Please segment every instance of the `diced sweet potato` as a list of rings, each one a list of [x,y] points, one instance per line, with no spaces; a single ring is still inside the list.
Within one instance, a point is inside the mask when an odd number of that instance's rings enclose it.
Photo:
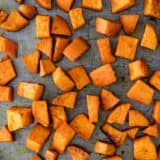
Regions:
[[[102,0],[82,0],[82,7],[93,10],[97,11],[101,11],[103,7],[103,5]]]
[[[99,51],[101,59],[103,65],[106,64],[112,63],[115,62],[116,59],[115,58],[112,53],[111,48],[110,42],[109,38],[102,38],[97,40],[97,44]]]
[[[62,10],[66,12],[68,12],[70,9],[74,1],[75,0],[64,0],[66,1],[62,0],[56,0],[56,5]]]
[[[99,67],[94,70],[90,73],[90,76],[94,85],[103,87],[104,86],[110,85],[116,82],[117,80],[115,72],[112,68],[113,67],[109,64],[105,64],[105,65]]]
[[[45,9],[49,10],[52,9],[52,0],[36,0],[39,5]]]
[[[151,87],[141,80],[137,80],[130,89],[127,94],[128,98],[132,99],[141,103],[147,105],[151,104],[153,95],[154,95],[154,91]]]
[[[0,101],[3,102],[11,102],[13,99],[13,88],[8,86],[0,86]]]
[[[13,142],[14,140],[12,133],[8,130],[8,126],[7,125],[3,126],[0,130],[0,142]]]
[[[6,20],[8,16],[7,12],[5,12],[5,11],[1,9],[0,12],[0,24],[1,24]]]
[[[116,13],[127,9],[134,6],[136,4],[136,0],[111,0],[112,13]]]
[[[118,106],[112,111],[111,112],[107,118],[107,122],[110,123],[115,123],[123,125],[125,123],[129,110],[131,106],[131,104],[129,103],[125,103],[123,104],[122,104]]]
[[[78,114],[80,115],[75,116],[71,122],[70,124],[71,126],[75,131],[77,135],[78,135],[83,139],[87,141],[90,139],[94,131],[95,127],[95,125],[91,123],[87,117],[85,116],[87,115],[82,114]]]
[[[80,148],[75,146],[70,146],[66,149],[69,151],[69,154],[72,159],[73,160],[87,160],[89,158],[89,154],[87,152]]]
[[[81,57],[89,48],[90,47],[88,43],[85,39],[81,37],[78,37],[76,38],[64,49],[63,54],[71,61],[75,61]]]
[[[151,24],[146,24],[145,29],[141,43],[141,46],[152,50],[156,50],[156,49],[158,45],[158,41],[157,34],[154,28]]]
[[[84,67],[82,65],[80,66],[76,66],[68,70],[67,72],[74,82],[78,90],[80,90],[84,88],[85,87],[90,84],[90,80]]]
[[[120,99],[117,97],[111,92],[105,89],[102,89],[101,92],[100,97],[101,95],[101,98],[102,106],[104,110],[108,110],[112,108],[119,103]]]
[[[73,109],[75,106],[77,96],[77,92],[68,92],[63,94],[62,94],[56,97],[52,100],[52,104],[54,105],[61,106]]]
[[[31,108],[27,107],[12,107],[8,109],[7,109],[6,113],[7,115],[8,127],[9,131],[15,131],[19,129],[24,128],[32,123],[33,121],[32,113]]]
[[[32,156],[30,160],[42,160],[40,156],[39,155],[36,155]]]
[[[115,146],[112,144],[107,143],[105,142],[97,141],[94,146],[94,153],[102,154],[106,155],[110,155],[111,156],[112,154],[113,156],[116,150]]]
[[[51,132],[51,129],[46,127],[41,126],[43,125],[37,124],[31,129],[31,130],[27,137],[26,142],[26,147],[31,150],[37,153],[40,152],[44,145],[46,140],[47,140]]]
[[[39,51],[35,51],[35,52],[25,55],[22,57],[22,61],[24,65],[27,69],[28,70],[30,71],[28,72],[37,73],[38,71],[39,62],[40,56],[40,52]]]
[[[56,130],[53,136],[52,145],[52,146],[58,153],[62,154],[65,150],[67,146],[71,141],[73,138],[75,134],[74,130],[65,122],[62,122],[58,128]]]
[[[36,18],[36,37],[41,38],[46,38],[50,37],[50,25],[51,21],[50,16],[44,15],[37,15]]]
[[[139,128],[131,128],[124,131],[125,132],[126,132],[128,137],[132,139],[135,139],[136,135],[139,130]]]
[[[119,57],[124,58],[131,60],[133,60],[135,57],[136,52],[138,43],[138,39],[130,36],[120,35],[122,36],[119,36],[118,42],[115,55]]]
[[[141,78],[148,77],[149,73],[149,68],[147,64],[144,60],[137,60],[128,64],[130,65],[128,66],[129,68],[130,80],[137,80]]]
[[[61,90],[65,92],[71,91],[74,87],[75,86],[73,82],[63,70],[61,67],[58,67],[52,75],[52,79],[53,79],[55,85]]]
[[[160,101],[156,100],[158,101],[155,101],[154,106],[152,112],[152,117],[156,123],[160,124]]]
[[[44,87],[43,85],[36,83],[23,82],[19,82],[17,90],[17,95],[19,96],[33,100],[39,100],[41,97],[43,93]]]
[[[46,101],[33,101],[32,106],[32,112],[35,120],[44,126],[47,127],[49,126],[49,115],[47,103]]]
[[[132,127],[142,127],[149,126],[150,123],[148,119],[140,112],[136,110],[133,110],[133,109],[129,111],[129,126]]]
[[[45,160],[56,160],[58,155],[57,152],[51,150],[47,150],[45,154]]]
[[[115,128],[108,124],[105,124],[102,129],[103,129],[103,130],[109,137],[116,145],[116,146],[120,146],[124,144],[126,139],[127,134],[126,133],[119,130]]]
[[[155,71],[153,75],[151,77],[149,81],[149,83],[153,86],[158,90],[160,90],[160,70],[156,70],[158,71]]]
[[[56,15],[53,20],[52,22],[51,33],[53,34],[67,36],[71,36],[72,34],[70,27],[66,20],[62,17],[58,15]]]
[[[123,159],[119,156],[113,156],[111,157],[103,158],[100,160],[121,160]]]
[[[23,0],[16,0],[17,3],[23,3],[25,1]]]
[[[157,160],[158,157],[157,156],[156,146],[155,145],[149,136],[145,136],[134,140],[134,159],[137,160]]]
[[[88,111],[89,121],[92,123],[97,123],[99,119],[99,111],[100,101],[98,96],[92,95],[87,95],[86,97],[87,103],[87,107]]]

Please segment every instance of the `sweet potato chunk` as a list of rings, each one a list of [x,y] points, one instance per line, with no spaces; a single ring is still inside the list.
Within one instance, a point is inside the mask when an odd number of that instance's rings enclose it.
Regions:
[[[134,6],[136,4],[136,0],[111,0],[112,13],[116,13],[127,9]]]
[[[102,0],[82,0],[82,7],[93,10],[97,11],[101,11],[103,7],[103,5]]]
[[[89,48],[90,47],[88,43],[85,39],[81,37],[78,37],[76,38],[64,49],[63,54],[71,61],[75,61],[81,57]]]
[[[12,87],[6,86],[0,86],[0,101],[3,102],[11,102],[13,99],[13,91]]]
[[[23,56],[22,59],[22,61],[24,65],[27,69],[28,70],[30,71],[28,72],[37,73],[38,71],[39,62],[40,56],[40,52],[38,51],[34,51],[36,52],[30,53],[28,54]]]
[[[52,22],[51,33],[53,34],[67,36],[71,36],[72,34],[70,27],[66,20],[62,17],[58,15],[56,15],[53,20]]]
[[[122,104],[118,106],[112,111],[111,112],[107,118],[107,122],[110,123],[117,123],[123,125],[125,123],[129,110],[131,106],[131,104],[129,103],[125,103],[123,104]]]
[[[160,70],[156,70],[158,71],[155,71],[153,75],[151,77],[149,81],[149,83],[153,86],[158,90],[160,90]]]
[[[63,70],[62,68],[58,67],[52,75],[52,78],[54,83],[58,88],[64,92],[66,92],[71,91],[74,87],[75,86],[73,82]]]
[[[111,85],[111,84],[116,82],[117,80],[115,73],[115,71],[113,70],[111,65],[110,64],[106,64],[102,66],[97,68],[98,69],[93,70],[90,74],[90,76],[94,85],[103,87],[104,86]]]
[[[52,9],[52,0],[36,0],[39,5],[45,9],[49,10]]]
[[[152,102],[152,98],[154,94],[154,90],[151,87],[141,80],[137,80],[133,85],[130,90],[129,90],[127,94],[128,98],[132,99],[146,105],[148,105]]]
[[[78,135],[83,139],[87,141],[90,139],[94,131],[95,127],[95,125],[90,122],[87,117],[83,114],[78,114],[80,115],[75,116],[71,122],[70,124],[71,126],[75,131],[77,135]]]
[[[15,131],[19,129],[24,128],[32,123],[33,120],[31,108],[27,107],[9,107],[11,108],[7,109],[6,113],[7,115],[8,127],[9,131]]]
[[[47,150],[45,154],[45,160],[56,160],[58,155],[57,152],[51,150]]]
[[[90,80],[84,67],[82,66],[76,66],[72,68],[67,71],[67,72],[74,82],[78,90],[80,90],[84,88],[85,87],[90,84]]]
[[[26,147],[31,150],[37,153],[40,152],[43,147],[45,143],[45,142],[49,136],[51,132],[51,129],[46,127],[41,126],[43,125],[37,124],[31,129],[31,130],[27,137],[26,142]]]
[[[126,133],[119,130],[115,128],[108,124],[105,124],[102,129],[103,129],[103,130],[109,137],[116,145],[116,146],[120,146],[124,144],[126,139],[127,134]]]
[[[16,0],[17,3],[23,3],[25,1],[23,0]]]
[[[135,57],[137,47],[138,43],[138,39],[130,36],[120,35],[122,36],[119,36],[118,42],[115,55],[119,57],[124,58],[131,60],[133,60]]]
[[[133,109],[129,111],[129,126],[132,127],[142,127],[149,126],[150,123],[148,119],[140,112],[136,110],[133,110]]]
[[[156,100],[158,101],[155,101],[154,106],[152,112],[152,117],[156,123],[160,124],[160,101]]]
[[[128,66],[129,68],[130,80],[137,80],[141,78],[148,77],[149,73],[149,68],[147,64],[144,60],[137,60],[128,64],[130,65]]]
[[[62,122],[58,128],[56,130],[53,136],[52,145],[52,146],[58,153],[62,154],[65,150],[67,146],[71,141],[73,138],[75,134],[74,130],[65,122]]]
[[[134,159],[137,160],[157,160],[157,156],[156,147],[155,145],[149,136],[145,136],[134,140]]]
[[[110,155],[111,156],[112,154],[113,156],[116,150],[115,146],[112,144],[107,143],[105,142],[97,141],[94,146],[94,153],[102,154],[106,155]]]
[[[100,160],[121,160],[123,159],[119,156],[113,156],[111,157],[103,158]]]
[[[62,94],[56,97],[52,100],[52,104],[54,105],[61,106],[73,109],[75,106],[77,96],[77,92],[68,92],[63,94]]]
[[[50,16],[44,15],[37,15],[36,18],[36,37],[41,38],[46,38],[50,37],[50,25],[51,21]]]
[[[74,1],[75,0],[64,0],[66,1],[62,0],[56,0],[56,5],[62,10],[66,12],[68,12],[70,9]]]
[[[42,160],[40,156],[39,155],[36,155],[32,156],[30,160]]]
[[[120,99],[117,97],[111,92],[105,89],[102,89],[101,92],[100,97],[101,95],[101,98],[102,106],[104,110],[108,110],[112,108],[119,103]]]
[[[19,82],[19,84],[17,90],[17,95],[19,96],[33,100],[39,100],[41,97],[43,93],[44,87],[43,85],[36,83],[23,82]]]
[[[12,32],[18,31],[22,29],[28,25],[29,23],[29,21],[22,16],[21,15],[19,12],[14,9],[10,12],[10,13],[6,20],[0,25],[1,28],[7,31],[14,31]]]
[[[154,28],[151,24],[146,24],[144,34],[141,42],[141,46],[152,50],[156,50],[156,49],[158,45],[158,40],[157,35]]]
[[[126,132],[128,137],[132,139],[135,139],[136,135],[139,130],[139,128],[131,128],[124,131],[125,132]]]
[[[80,148],[75,146],[70,146],[66,149],[69,151],[69,154],[72,159],[73,160],[87,160],[89,158],[89,154],[87,152]]]
[[[8,126],[7,125],[3,126],[0,130],[0,142],[13,142],[14,140],[12,133],[8,130]]]
[[[5,11],[1,9],[0,12],[0,24],[1,24],[7,19],[8,15]]]

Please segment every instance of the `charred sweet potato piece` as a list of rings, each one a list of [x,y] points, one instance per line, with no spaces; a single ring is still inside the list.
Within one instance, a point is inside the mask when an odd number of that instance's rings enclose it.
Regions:
[[[130,89],[127,94],[128,98],[132,99],[146,105],[148,105],[152,102],[152,98],[154,94],[154,90],[147,84],[141,80],[137,80]]]
[[[153,86],[158,90],[160,90],[160,70],[156,70],[158,71],[155,71],[153,75],[151,77],[149,81],[149,83]]]
[[[78,135],[83,139],[87,141],[90,139],[94,131],[95,127],[95,125],[91,123],[87,117],[85,116],[87,115],[82,114],[78,114],[80,115],[75,116],[71,122],[70,124],[71,126],[75,131],[77,135]]]
[[[107,118],[107,122],[110,123],[117,123],[123,125],[125,123],[129,110],[131,106],[131,104],[129,103],[125,103],[123,104],[122,104],[118,106],[112,111],[111,112]]]
[[[36,0],[39,5],[45,9],[49,10],[52,9],[52,0]]]
[[[56,160],[58,155],[57,152],[51,150],[47,150],[45,154],[45,160]]]
[[[0,86],[0,101],[3,102],[11,102],[13,99],[13,88],[8,86]]]
[[[135,139],[136,135],[139,130],[139,128],[131,128],[124,131],[125,132],[126,132],[128,137],[132,139]]]
[[[41,126],[43,125],[37,124],[31,129],[31,130],[27,137],[26,142],[26,147],[31,150],[37,153],[40,152],[43,147],[45,143],[45,142],[49,136],[51,132],[51,129],[46,127]]]
[[[62,0],[56,0],[56,5],[62,10],[66,12],[68,12],[70,9],[74,1],[75,0],[64,0],[66,1]]]
[[[113,156],[111,157],[103,158],[100,160],[121,160],[123,159],[119,156]]]
[[[30,160],[42,160],[42,159],[39,155],[36,155],[32,156]]]
[[[102,0],[82,0],[82,7],[93,10],[97,11],[101,11],[103,7],[103,5]]]
[[[33,120],[31,108],[27,107],[11,107],[6,111],[7,115],[8,127],[9,131],[15,131],[19,129],[23,128],[31,124]]]
[[[12,133],[10,132],[7,125],[3,126],[0,130],[0,142],[13,142],[14,140]]]
[[[149,136],[145,136],[134,140],[134,159],[137,160],[157,160],[158,157],[157,156],[156,146],[155,145]]]
[[[29,21],[22,16],[21,15],[19,12],[14,9],[13,9],[7,18],[0,26],[1,28],[7,31],[11,31],[15,32],[13,31],[18,31],[22,29],[28,25],[29,23]]]
[[[65,150],[67,146],[71,141],[73,138],[75,134],[74,130],[65,122],[62,122],[58,128],[56,130],[53,136],[52,144],[53,150],[54,148],[57,152],[62,154]]]
[[[160,124],[160,101],[156,100],[158,101],[155,101],[154,106],[152,112],[152,117],[156,123]]]
[[[7,12],[3,11],[5,10],[0,10],[0,24],[1,24],[6,20],[8,16]]]

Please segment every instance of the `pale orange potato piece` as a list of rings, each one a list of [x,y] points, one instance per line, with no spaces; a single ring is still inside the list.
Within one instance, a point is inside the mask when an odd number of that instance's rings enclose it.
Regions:
[[[7,125],[3,126],[0,130],[0,142],[13,142],[14,140],[12,133],[10,132]]]
[[[52,0],[36,0],[36,1],[39,5],[45,9],[49,10],[52,9]]]
[[[147,105],[151,104],[154,93],[154,90],[147,84],[141,80],[137,80],[129,90],[127,94],[128,98],[132,99],[133,100],[137,101],[145,105]]]
[[[135,139],[137,132],[138,134],[139,128],[131,128],[124,131],[126,134],[127,132],[127,136],[132,139]]]
[[[103,1],[101,0],[82,0],[82,7],[85,8],[97,11],[101,11],[103,7]]]
[[[7,19],[8,15],[8,13],[1,9],[0,12],[0,24],[1,24]]]
[[[45,154],[45,160],[56,160],[58,156],[57,152],[51,150],[47,150]]]
[[[68,12],[72,6],[72,5],[74,2],[74,0],[64,0],[66,1],[62,0],[56,0],[56,5],[62,10],[66,12]]]
[[[51,129],[46,127],[41,126],[43,125],[37,124],[36,124],[31,130],[27,137],[26,142],[26,147],[31,150],[37,153],[39,153],[43,147],[46,141],[51,133]]]
[[[24,65],[27,69],[29,72],[36,73],[38,72],[39,61],[40,57],[40,52],[39,51],[35,51],[35,52],[24,55],[21,60],[22,60],[22,61]]]
[[[21,15],[17,10],[13,9],[10,13],[6,20],[0,25],[1,28],[7,31],[14,31],[12,32],[18,31],[22,29],[28,25],[29,23],[29,21],[22,16]]]
[[[30,160],[42,160],[40,156],[39,155],[35,155],[31,157]]]
[[[13,99],[13,88],[8,86],[0,86],[0,101],[3,102],[11,102]]]
[[[7,115],[8,127],[9,131],[15,131],[19,129],[24,128],[32,123],[33,121],[32,113],[31,108],[27,107],[9,107],[11,108],[7,109],[6,113]]]
[[[153,75],[151,77],[149,81],[149,83],[153,86],[158,90],[160,90],[160,70],[156,70],[158,71],[155,71]]]
[[[156,100],[158,101],[155,101],[154,106],[152,112],[152,117],[156,123],[160,124],[160,101]]]
[[[119,156],[113,156],[111,157],[103,158],[100,160],[121,160],[123,159]]]

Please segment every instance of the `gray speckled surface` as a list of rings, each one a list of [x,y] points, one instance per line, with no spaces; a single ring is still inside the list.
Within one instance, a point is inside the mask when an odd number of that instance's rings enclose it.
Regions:
[[[95,44],[96,43],[96,39],[103,36],[95,32],[95,18],[99,16],[111,19],[118,19],[120,14],[129,13],[136,13],[140,14],[140,20],[136,30],[133,35],[141,39],[144,29],[145,22],[152,23],[156,28],[158,35],[160,35],[160,21],[156,20],[156,21],[148,17],[143,16],[143,0],[137,0],[137,5],[130,9],[119,14],[112,14],[110,6],[110,0],[104,0],[104,8],[102,12],[95,12],[84,9],[84,13],[87,24],[81,29],[75,32],[74,33],[74,37],[80,35],[88,39],[91,45],[91,49],[81,58],[77,62],[71,63],[65,58],[56,65],[61,66],[66,69],[80,64],[84,65],[88,72],[97,67],[101,65],[101,63],[97,48]],[[50,75],[44,78],[40,78],[38,74],[30,74],[24,67],[21,62],[21,56],[30,52],[34,51],[34,46],[37,40],[35,37],[35,22],[33,19],[28,26],[24,29],[19,32],[13,33],[0,30],[0,34],[1,34],[18,42],[19,46],[18,57],[17,59],[13,59],[17,72],[17,78],[9,84],[16,89],[18,81],[22,81],[39,82],[45,85],[45,92],[43,98],[44,99],[48,100],[48,103],[51,103],[52,98],[59,94],[60,92],[53,84]],[[25,147],[25,141],[26,137],[32,126],[28,127],[29,128],[18,130],[15,134],[16,141],[10,144],[6,143],[0,143],[0,160],[28,160],[30,156],[34,153],[30,151]],[[123,59],[117,58],[117,62],[113,64],[113,66],[117,73],[118,79],[118,83],[108,87],[112,91],[121,98],[121,102],[129,101],[126,96],[127,91],[133,82],[129,81],[128,74],[128,61]],[[84,148],[88,151],[92,153],[93,145],[97,139],[100,140],[109,141],[109,139],[101,132],[100,128],[104,122],[106,115],[110,112],[103,112],[101,109],[100,114],[100,120],[96,128],[96,130],[92,138],[88,143],[76,136],[72,142],[72,144],[75,144]],[[90,85],[78,93],[78,100],[76,105],[76,109],[72,110],[66,110],[70,121],[77,113],[86,113],[86,102],[85,97],[86,93],[97,94],[98,96],[100,88]],[[136,58],[142,58],[146,60],[150,67],[150,73],[151,75],[155,69],[160,69],[160,47],[154,52],[138,47]],[[18,97],[14,93],[14,102],[10,103],[0,103],[0,127],[6,124],[6,119],[5,110],[9,107],[14,105],[21,106],[31,106],[31,101],[29,100]],[[121,155],[126,160],[133,160],[132,153],[132,143],[128,138],[126,142],[121,148],[117,149],[117,154]],[[69,21],[68,15],[60,10],[54,5],[54,9],[51,11],[47,11],[41,8],[32,0],[27,0],[24,2],[31,4],[35,4],[38,8],[40,14],[47,14],[53,17],[57,14],[61,15]],[[0,0],[0,8],[1,8],[8,12],[14,8],[18,9],[18,4],[13,1],[15,0]],[[141,111],[148,117],[150,117],[153,105],[146,107],[136,102],[130,101],[132,103],[132,107],[137,109]],[[98,160],[102,156],[91,153],[89,160]],[[58,160],[68,160],[70,159],[67,152],[63,155],[59,156]],[[116,46],[117,38],[111,38],[112,46],[113,52]],[[44,156],[45,151],[49,146],[49,140],[43,149],[42,154]],[[75,6],[81,6],[80,0],[76,0]],[[156,92],[154,99],[159,99],[160,93]],[[160,144],[160,140],[152,138],[158,146]],[[123,126],[124,127],[118,126],[121,130],[127,128],[127,125]],[[0,55],[2,58],[3,53]]]

